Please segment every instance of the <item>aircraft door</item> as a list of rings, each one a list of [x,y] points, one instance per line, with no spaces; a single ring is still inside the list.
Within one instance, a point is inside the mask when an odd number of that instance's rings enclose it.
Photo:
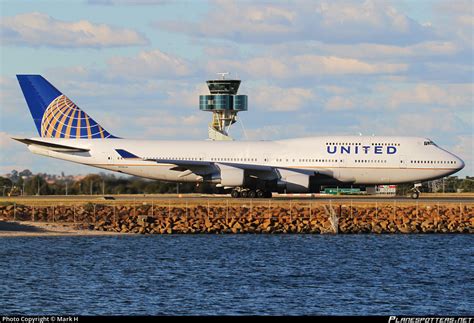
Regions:
[[[405,155],[401,155],[400,157],[399,168],[403,168],[401,169],[407,168],[407,157]]]
[[[337,174],[338,178],[344,178],[346,176],[347,168],[347,162],[345,157],[343,157],[343,158],[339,160],[339,165]]]
[[[272,160],[271,159],[271,155],[269,154],[264,154],[263,157],[263,163],[268,164],[270,164]]]
[[[338,159],[338,165],[337,172],[334,173],[334,176],[339,180],[345,182],[349,182],[356,181],[359,177],[359,179],[364,176],[361,169],[350,167],[351,160],[348,160],[346,156],[342,158]]]

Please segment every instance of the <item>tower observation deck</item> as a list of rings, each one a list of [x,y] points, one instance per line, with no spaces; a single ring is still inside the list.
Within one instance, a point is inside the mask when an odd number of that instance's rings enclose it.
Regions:
[[[230,73],[218,73],[222,78],[220,79],[208,80],[207,84],[211,95],[200,95],[199,100],[199,106],[201,111],[209,111],[213,113],[212,121],[209,125],[208,129],[209,139],[214,140],[233,140],[228,133],[230,126],[236,122],[237,113],[241,111],[247,111],[247,95],[237,95],[237,94],[241,81],[237,80],[225,79],[225,75]]]

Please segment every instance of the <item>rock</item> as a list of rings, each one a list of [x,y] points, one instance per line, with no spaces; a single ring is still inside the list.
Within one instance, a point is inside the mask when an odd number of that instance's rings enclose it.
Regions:
[[[393,223],[389,223],[388,228],[389,229],[391,233],[395,233],[397,230],[397,228],[395,224]]]
[[[389,230],[388,229],[388,221],[381,221],[380,223],[380,227],[385,231]]]
[[[154,222],[154,221],[153,217],[146,215],[139,215],[137,221],[138,223],[147,224],[145,223],[150,223]]]
[[[272,222],[270,219],[266,219],[260,226],[262,230],[267,230],[267,228],[269,228],[271,226]]]
[[[405,234],[410,233],[411,233],[411,231],[409,227],[405,224],[398,227],[398,228],[400,232]]]
[[[372,226],[372,231],[378,234],[382,233],[382,227],[376,224]]]

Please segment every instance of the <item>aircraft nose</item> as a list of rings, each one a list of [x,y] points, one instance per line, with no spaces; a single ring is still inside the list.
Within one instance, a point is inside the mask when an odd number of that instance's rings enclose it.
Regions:
[[[460,170],[464,168],[465,166],[465,164],[463,160],[458,157],[456,157],[457,159],[458,170]]]

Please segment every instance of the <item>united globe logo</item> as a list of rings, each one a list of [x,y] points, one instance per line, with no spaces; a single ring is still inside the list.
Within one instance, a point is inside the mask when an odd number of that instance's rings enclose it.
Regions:
[[[60,95],[49,104],[43,116],[41,124],[41,136],[48,138],[79,138],[83,139],[102,138],[107,138],[112,136],[69,99],[64,95]]]

